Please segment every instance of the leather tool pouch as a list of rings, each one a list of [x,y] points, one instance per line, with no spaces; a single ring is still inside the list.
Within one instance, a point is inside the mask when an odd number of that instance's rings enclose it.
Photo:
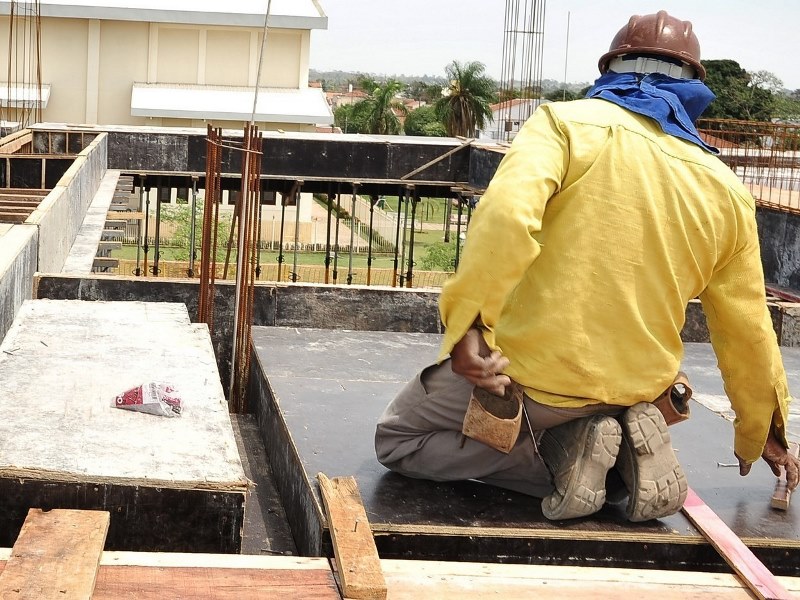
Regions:
[[[521,386],[513,382],[507,387],[504,397],[496,396],[481,388],[474,387],[462,427],[463,435],[487,445],[497,450],[507,454],[513,449],[519,435],[521,428],[523,393]]]
[[[692,389],[689,384],[686,374],[679,371],[673,383],[652,403],[660,410],[668,426],[681,422],[688,419],[690,415],[689,401],[692,395]]]

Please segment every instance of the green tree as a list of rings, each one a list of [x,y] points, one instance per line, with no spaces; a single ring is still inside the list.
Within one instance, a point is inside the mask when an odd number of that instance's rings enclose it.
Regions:
[[[364,115],[356,113],[355,108],[357,104],[343,104],[334,110],[334,124],[338,127],[345,133],[368,133]]]
[[[352,114],[353,121],[364,124],[362,133],[367,133],[387,135],[401,133],[401,124],[396,112],[404,115],[408,113],[406,106],[395,97],[404,87],[402,83],[392,79],[381,85],[376,84],[371,90],[367,98],[353,105]]]
[[[701,61],[707,71],[706,84],[717,97],[704,112],[703,117],[710,118],[737,119],[755,121],[770,121],[774,106],[774,95],[772,90],[779,80],[767,72],[759,72],[751,75],[735,61],[728,59]]]
[[[436,101],[435,107],[440,120],[445,125],[448,135],[455,136],[474,137],[476,129],[482,129],[492,116],[490,106],[495,98],[495,84],[485,73],[485,65],[479,62],[461,63],[454,61],[445,68],[449,85],[441,98]]]
[[[178,204],[176,205],[163,205],[161,211],[161,218],[163,223],[173,223],[177,226],[172,240],[172,244],[176,249],[173,254],[175,259],[185,261],[189,259],[190,247],[192,212],[190,204]],[[221,262],[225,259],[228,241],[231,234],[231,216],[220,214],[220,218],[217,233],[217,245],[216,260]],[[202,239],[202,224],[204,205],[204,201],[198,198],[195,219],[195,247],[197,256],[195,258],[199,259]],[[235,256],[235,247],[232,251],[232,256]]]
[[[447,136],[445,126],[439,121],[434,106],[423,106],[409,112],[405,120],[404,129],[406,135],[417,136]]]
[[[408,97],[424,102],[427,104],[432,104],[442,96],[442,85],[434,83],[432,84],[426,83],[422,81],[415,81],[407,86],[406,93]]]
[[[781,93],[775,95],[773,117],[783,120],[792,121],[796,121],[800,120],[800,96],[793,93]]]
[[[433,270],[451,272],[455,271],[455,258],[456,248],[454,243],[437,242],[429,246],[425,255],[419,263],[423,270]]]
[[[547,93],[544,97],[545,99],[556,102],[559,101],[569,101],[576,100],[583,97],[579,92],[574,92],[565,88],[560,88]]]

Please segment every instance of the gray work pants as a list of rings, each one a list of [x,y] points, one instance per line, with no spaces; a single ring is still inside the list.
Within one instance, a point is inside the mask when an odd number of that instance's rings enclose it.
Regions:
[[[462,436],[462,426],[473,387],[467,380],[453,372],[449,359],[440,364],[427,367],[411,380],[388,406],[378,421],[375,438],[376,453],[379,462],[391,470],[410,477],[436,481],[477,480],[537,497],[544,497],[553,492],[552,476],[536,451],[527,426],[523,418],[522,431],[512,452],[505,454],[477,441]],[[542,405],[526,396],[524,402],[535,433],[577,418],[599,413],[614,414],[621,412],[621,407],[605,405],[591,405],[580,408],[559,408]]]

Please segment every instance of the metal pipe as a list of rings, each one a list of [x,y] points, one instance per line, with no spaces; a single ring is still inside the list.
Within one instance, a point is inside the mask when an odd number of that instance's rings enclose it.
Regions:
[[[353,183],[353,191],[351,197],[350,239],[348,266],[347,284],[351,286],[353,277],[352,270],[353,272],[353,252],[356,221],[356,217],[355,213],[357,192],[359,185],[358,183]]]
[[[460,258],[461,232],[462,219],[463,209],[463,198],[459,195],[458,216],[458,220],[456,242],[455,257],[455,261],[454,268],[457,268]]]
[[[338,258],[340,250],[339,241],[340,212],[341,210],[341,197],[337,190],[336,199],[336,204],[337,208],[336,212],[335,231],[335,243],[334,245],[335,249],[333,259],[333,283],[336,284],[338,279]]]
[[[413,269],[414,261],[413,262],[415,229],[414,225],[416,214],[416,210],[419,203],[419,198],[415,190],[415,192],[412,198],[412,210],[411,217],[412,225],[410,231],[410,235],[408,261],[408,267],[406,281],[407,288],[412,288]]]
[[[134,273],[136,277],[141,276],[142,272],[140,265],[140,260],[142,241],[142,236],[143,234],[141,224],[142,219],[140,219],[137,229],[137,250],[136,267]],[[144,210],[143,201],[144,203],[143,194],[143,181],[139,180],[139,204],[138,209],[141,214]]]
[[[413,202],[413,187],[409,186],[407,190],[408,191],[405,206],[403,213],[403,222],[401,246],[400,259],[400,269],[402,269],[405,261],[407,226],[408,216],[408,206],[409,202]],[[399,287],[404,287],[405,281],[405,277],[400,270]]]
[[[156,220],[155,227],[155,244],[153,266],[153,275],[157,277],[159,273],[160,247],[160,233],[161,203],[161,184],[159,179],[157,186]]]
[[[297,268],[299,237],[300,211],[300,189],[303,182],[298,181],[296,184],[294,196],[296,209],[295,214],[294,242],[293,257],[293,264],[291,276],[293,283],[298,280]]]
[[[367,279],[366,283],[368,287],[371,283],[372,248],[373,236],[374,212],[375,205],[378,199],[378,195],[370,195],[370,209],[369,232],[368,247],[367,270]]]
[[[197,177],[192,177],[192,193],[191,210],[190,233],[189,256],[189,260],[188,277],[193,278],[194,274],[195,255],[196,249],[195,247],[196,243],[196,216],[197,184]]]
[[[326,235],[325,258],[324,265],[325,263],[325,284],[329,284],[329,273],[331,258],[331,224],[333,196],[329,189],[327,196],[327,218]]]
[[[143,270],[146,277],[148,273],[148,268],[147,264],[148,260],[149,244],[148,246],[149,226],[150,190],[150,187],[145,187],[146,194],[145,199],[145,225],[144,229],[143,262]],[[144,181],[146,182],[146,177]]]
[[[399,262],[398,260],[400,248],[400,214],[404,196],[404,192],[402,188],[398,192],[397,217],[396,224],[396,232],[394,250],[393,272],[392,287],[397,287],[398,281]]]
[[[294,185],[289,193],[282,193],[281,215],[281,219],[279,235],[279,254],[277,259],[278,267],[278,271],[276,280],[280,283],[282,276],[282,265],[284,261],[283,248],[283,244],[285,225],[285,217],[286,201],[287,197],[292,197],[294,193]]]

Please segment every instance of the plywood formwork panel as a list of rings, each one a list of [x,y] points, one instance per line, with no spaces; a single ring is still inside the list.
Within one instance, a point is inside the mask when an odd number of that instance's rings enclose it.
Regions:
[[[724,561],[682,514],[636,525],[627,521],[623,505],[608,505],[590,518],[553,523],[542,516],[539,499],[470,481],[443,483],[410,479],[388,471],[376,461],[373,442],[376,423],[384,408],[416,372],[435,360],[440,340],[439,335],[255,327],[252,331],[256,355],[250,402],[257,406],[262,435],[300,552],[330,555],[330,539],[313,476],[320,471],[332,477],[351,475],[356,478],[382,558],[421,558],[433,560],[460,560],[649,567],[689,570],[726,569]],[[734,462],[732,426],[721,415],[695,403],[691,420],[671,428],[673,441],[692,487],[772,570],[779,574],[800,574],[800,564],[785,559],[800,551],[800,520],[795,512],[771,511],[769,504],[775,480],[765,463],[756,465],[748,477],[741,478],[736,470],[719,466]],[[709,344],[687,344],[684,367],[693,383],[696,397],[711,405],[725,397]],[[800,349],[783,348],[791,389],[800,389]],[[789,428],[796,434],[799,424],[794,420]]]

